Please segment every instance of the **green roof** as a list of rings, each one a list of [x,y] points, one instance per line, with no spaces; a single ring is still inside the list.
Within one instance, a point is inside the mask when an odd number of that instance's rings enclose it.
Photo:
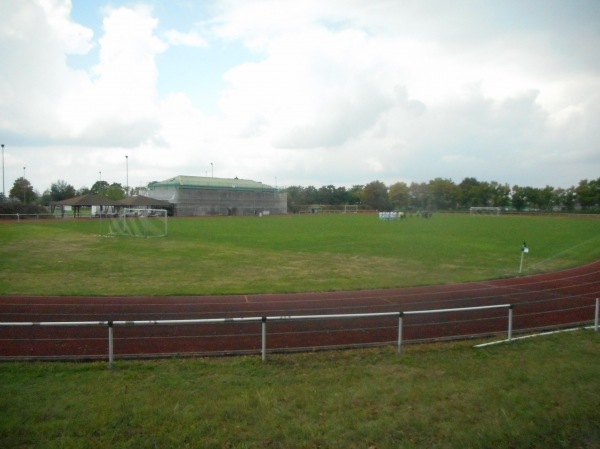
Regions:
[[[211,177],[189,176],[184,176],[180,175],[160,182],[156,182],[149,185],[150,189],[162,187],[198,188],[211,189],[230,189],[255,190],[276,190],[274,187],[255,181],[236,178],[219,178]]]

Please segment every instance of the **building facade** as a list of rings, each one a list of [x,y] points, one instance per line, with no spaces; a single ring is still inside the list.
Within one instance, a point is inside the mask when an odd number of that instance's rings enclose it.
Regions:
[[[168,201],[174,205],[174,216],[203,216],[226,215],[243,216],[281,214],[287,214],[287,193],[259,182],[234,178],[223,178],[188,176],[178,176],[164,181],[150,183],[144,194],[149,197]]]

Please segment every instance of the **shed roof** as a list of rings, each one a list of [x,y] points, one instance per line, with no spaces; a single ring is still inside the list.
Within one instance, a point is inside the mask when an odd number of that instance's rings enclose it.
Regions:
[[[88,195],[83,195],[74,197],[53,203],[54,205],[79,206],[116,206],[121,205],[118,201],[112,200],[100,195],[86,194]]]
[[[135,196],[130,196],[118,201],[119,205],[130,206],[170,206],[171,204],[169,201],[152,198],[142,195],[133,195]]]
[[[222,178],[191,176],[185,176],[181,175],[159,182],[150,183],[149,189],[160,187],[202,188],[207,189],[230,189],[253,190],[277,190],[273,187],[256,181],[236,178]]]

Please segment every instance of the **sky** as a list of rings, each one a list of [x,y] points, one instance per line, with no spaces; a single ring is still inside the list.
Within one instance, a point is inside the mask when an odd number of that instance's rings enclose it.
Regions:
[[[40,194],[60,180],[78,188],[90,187],[98,180],[138,187],[180,175],[250,179],[274,186],[354,186],[380,181],[388,185],[398,182],[426,182],[439,177],[459,183],[467,177],[519,186],[567,188],[600,176],[600,2],[596,0],[205,0],[0,0],[0,143],[4,144],[3,189],[7,195],[15,180],[24,176]]]

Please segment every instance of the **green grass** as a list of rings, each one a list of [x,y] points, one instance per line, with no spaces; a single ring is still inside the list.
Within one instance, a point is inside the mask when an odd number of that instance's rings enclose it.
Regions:
[[[0,222],[0,294],[75,295],[170,295],[239,294],[384,288],[480,280],[518,275],[521,243],[526,240],[531,250],[525,259],[523,274],[555,270],[590,262],[600,257],[600,220],[594,218],[526,217],[503,216],[499,217],[437,214],[430,220],[412,218],[396,222],[382,222],[374,215],[280,216],[275,217],[179,219],[169,219],[169,236],[161,238],[104,237],[108,224],[99,220],[74,220],[10,222]]]
[[[119,361],[111,372],[104,363],[0,363],[0,447],[7,448],[330,448],[463,448],[600,448],[600,387],[598,365],[600,354],[600,335],[591,331],[577,331],[477,349],[469,342],[408,346],[400,357],[390,348],[270,356],[268,364],[255,357],[144,361]]]

